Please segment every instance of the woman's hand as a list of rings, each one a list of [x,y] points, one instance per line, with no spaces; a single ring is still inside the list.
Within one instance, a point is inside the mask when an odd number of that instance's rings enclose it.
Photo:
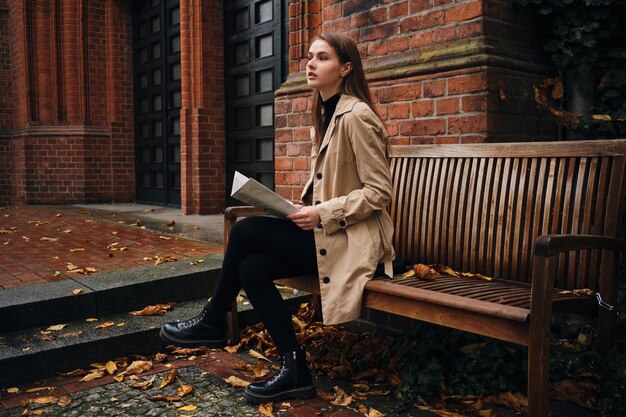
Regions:
[[[313,230],[320,222],[320,218],[318,210],[315,206],[302,206],[296,205],[299,209],[299,211],[295,213],[286,216],[295,223],[299,227],[304,230]]]

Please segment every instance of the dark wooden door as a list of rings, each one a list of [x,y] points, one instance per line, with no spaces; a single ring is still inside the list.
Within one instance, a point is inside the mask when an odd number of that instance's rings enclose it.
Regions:
[[[180,117],[181,95],[180,30],[180,9],[179,0],[146,0],[135,1],[133,15],[133,43],[135,110],[136,197],[138,202],[174,206],[180,206]]]
[[[254,178],[274,190],[274,92],[279,86],[285,73],[283,32],[284,2],[280,0],[236,0],[224,2],[226,109],[227,195],[229,197],[234,171],[241,171],[244,175]],[[229,205],[237,203],[228,198]]]

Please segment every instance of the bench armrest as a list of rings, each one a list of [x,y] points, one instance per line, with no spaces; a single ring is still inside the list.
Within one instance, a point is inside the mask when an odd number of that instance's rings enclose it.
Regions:
[[[535,256],[541,256],[546,257],[555,255],[564,252],[587,249],[600,249],[620,251],[626,251],[626,242],[620,239],[609,237],[594,235],[540,235],[535,242]]]
[[[253,206],[232,206],[225,209],[224,215],[225,219],[236,219],[240,217],[248,217],[258,215],[266,214],[264,211],[257,209]]]

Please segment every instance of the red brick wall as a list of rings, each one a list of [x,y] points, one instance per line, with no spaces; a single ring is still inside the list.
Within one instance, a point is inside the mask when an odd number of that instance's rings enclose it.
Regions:
[[[341,31],[353,37],[361,50],[376,105],[387,126],[391,144],[458,143],[545,139],[553,134],[553,126],[544,120],[534,105],[532,87],[546,71],[536,38],[538,31],[529,18],[506,2],[495,0],[398,0],[394,1],[328,0],[310,2],[306,7],[297,1],[291,0],[289,10],[290,51],[290,76],[278,92],[275,105],[276,122],[276,190],[285,197],[297,201],[308,174],[310,93],[306,85],[303,73],[308,39],[323,31]]]
[[[9,176],[10,170],[10,145],[9,132],[12,126],[13,108],[13,104],[11,87],[12,83],[11,76],[10,46],[9,29],[9,15],[6,1],[0,0],[0,206],[4,206],[8,204],[10,191],[10,180]]]
[[[5,134],[9,138],[10,170],[10,202],[15,203],[53,203],[99,201],[134,201],[134,149],[132,91],[131,21],[131,4],[123,0],[94,0],[87,2],[81,0],[24,2],[20,0],[7,0],[8,13],[8,34],[10,44],[11,86],[4,91],[0,83],[0,102],[10,96],[15,104],[12,124]],[[0,204],[2,192],[2,180],[0,180]]]
[[[218,213],[223,210],[225,202],[225,184],[224,75],[223,2],[216,0],[181,0],[181,56],[182,78],[181,141],[181,208],[184,214],[201,214]]]

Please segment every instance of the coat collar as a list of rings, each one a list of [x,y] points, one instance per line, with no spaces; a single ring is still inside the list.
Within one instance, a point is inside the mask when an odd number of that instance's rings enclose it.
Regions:
[[[355,105],[360,100],[352,96],[346,94],[342,94],[338,102],[334,113],[332,117],[319,149],[318,154],[322,152],[329,143],[333,133],[335,126],[336,117],[352,110]]]

